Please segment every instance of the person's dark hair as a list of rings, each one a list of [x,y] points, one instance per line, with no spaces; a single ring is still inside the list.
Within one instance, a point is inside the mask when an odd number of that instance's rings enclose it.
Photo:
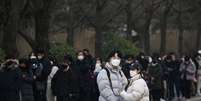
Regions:
[[[189,61],[190,60],[190,56],[185,56],[184,59],[185,61]]]
[[[108,62],[112,56],[113,58],[117,52],[118,57],[122,58],[122,53],[120,51],[116,50],[115,50],[111,52],[110,53],[107,58]]]
[[[103,62],[102,58],[98,57],[96,57],[96,62],[98,60],[102,63]]]
[[[131,64],[129,68],[131,69],[129,70],[135,70],[142,71],[142,65],[137,62],[136,62],[132,64]]]
[[[27,59],[23,58],[22,58],[20,59],[19,60],[19,64],[25,64],[27,67],[29,65],[29,61]]]
[[[127,59],[125,60],[130,59],[134,59],[134,56],[132,55],[125,55],[124,59]]]
[[[169,54],[166,58],[166,60],[172,60],[172,56],[170,55]]]
[[[48,60],[53,62],[53,65],[57,66],[58,64],[58,62],[56,58],[57,57],[51,56],[48,58],[50,59]]]
[[[68,54],[64,56],[64,62],[68,62],[66,63],[71,64],[73,63],[73,59],[71,55]]]
[[[144,52],[140,52],[138,56],[145,56],[145,53]]]
[[[76,56],[80,55],[79,54],[79,53],[83,53],[84,55],[84,52],[80,50],[78,52],[77,50]]]
[[[85,51],[89,53],[89,50],[87,49],[83,49],[83,51]]]
[[[140,72],[138,73],[142,76],[140,77],[143,77],[143,73],[142,72],[143,68],[141,64],[138,62],[134,62],[136,63],[131,64],[129,68],[131,69],[129,70],[136,70]]]

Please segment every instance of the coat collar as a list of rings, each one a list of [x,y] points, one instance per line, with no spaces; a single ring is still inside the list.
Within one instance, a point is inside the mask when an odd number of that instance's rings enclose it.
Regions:
[[[111,71],[114,72],[119,72],[121,69],[120,65],[119,67],[118,65],[117,69],[114,69],[112,65],[108,62],[107,62],[105,66],[107,68]]]

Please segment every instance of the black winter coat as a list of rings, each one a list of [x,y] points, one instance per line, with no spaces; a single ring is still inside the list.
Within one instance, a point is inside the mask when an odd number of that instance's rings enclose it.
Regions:
[[[52,91],[55,96],[62,96],[77,97],[78,99],[79,95],[78,97],[79,91],[78,80],[76,76],[75,74],[74,76],[74,72],[70,69],[68,71],[64,71],[64,68],[61,67],[54,76],[51,83],[52,83],[51,85]]]
[[[0,71],[0,101],[20,101],[19,93],[20,87],[20,72],[19,67],[18,69],[15,65],[11,65],[8,67],[6,67],[1,70]]]
[[[27,101],[25,100],[29,99],[29,101],[33,101],[34,96],[33,95],[33,74],[31,70],[27,69],[21,69],[21,87],[20,91],[21,89],[22,101]]]

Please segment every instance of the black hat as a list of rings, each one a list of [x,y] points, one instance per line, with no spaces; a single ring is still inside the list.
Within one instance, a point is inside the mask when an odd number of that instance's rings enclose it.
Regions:
[[[141,71],[142,69],[142,65],[137,62],[133,63],[132,63],[129,68],[131,69],[129,70],[135,70],[136,69]]]

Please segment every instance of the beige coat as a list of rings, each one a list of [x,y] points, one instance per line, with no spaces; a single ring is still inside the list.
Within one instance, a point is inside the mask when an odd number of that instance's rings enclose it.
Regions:
[[[141,78],[140,75],[136,75],[138,76],[133,77],[130,81],[129,87],[128,87],[127,91],[124,91],[120,93],[120,96],[126,101],[149,101],[149,90],[147,85],[144,79]]]

